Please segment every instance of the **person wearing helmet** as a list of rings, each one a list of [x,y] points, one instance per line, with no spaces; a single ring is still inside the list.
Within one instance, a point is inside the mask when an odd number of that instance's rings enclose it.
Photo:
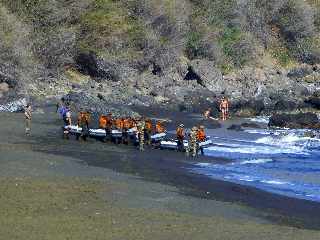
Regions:
[[[180,124],[176,131],[177,140],[178,142],[177,141],[178,145],[178,151],[181,151],[181,153],[184,149],[184,145],[183,140],[184,142],[185,134],[184,125],[182,124]]]
[[[197,133],[198,129],[197,127],[193,127],[191,130],[190,135],[189,133],[189,138],[188,147],[186,152],[187,156],[189,156],[191,152],[193,158],[194,157],[195,157],[197,153]]]

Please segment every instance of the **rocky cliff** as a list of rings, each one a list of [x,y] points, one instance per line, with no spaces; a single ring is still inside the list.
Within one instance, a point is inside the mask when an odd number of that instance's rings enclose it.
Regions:
[[[243,116],[255,115],[271,111],[294,111],[298,109],[319,109],[320,49],[319,33],[320,25],[320,5],[317,1],[289,0],[154,0],[67,0],[0,0],[0,100],[2,104],[24,98],[42,102],[48,99],[58,99],[64,96],[69,100],[101,112],[120,106],[144,106],[157,105],[174,110],[200,111],[207,106],[215,107],[219,98],[224,94],[232,100],[232,109],[235,114]]]

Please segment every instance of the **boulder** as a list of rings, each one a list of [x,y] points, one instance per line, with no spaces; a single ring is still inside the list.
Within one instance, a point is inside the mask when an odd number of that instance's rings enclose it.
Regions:
[[[243,123],[242,122],[241,127],[247,128],[251,128],[260,129],[262,128],[261,125],[257,124],[258,123],[249,122],[245,122],[247,123]]]
[[[243,129],[241,125],[234,124],[232,125],[231,126],[226,129],[228,130],[239,131],[243,131]]]
[[[313,73],[313,70],[311,66],[309,65],[302,65],[300,66],[290,70],[287,75],[289,78],[294,79],[301,79]]]
[[[0,84],[0,91],[1,93],[5,93],[9,91],[9,84],[5,82],[1,83]]]
[[[115,81],[119,81],[119,75],[116,70],[118,70],[117,69],[116,65],[96,56],[97,55],[92,52],[88,52],[90,53],[80,53],[76,56],[75,61],[77,65],[79,71],[83,72],[82,73],[90,76],[97,80],[107,79],[108,80]]]
[[[296,109],[297,107],[297,103],[293,101],[288,100],[284,100],[282,99],[278,101],[277,101],[274,107],[274,110],[279,111],[292,111]]]
[[[198,83],[209,90],[213,92],[217,92],[221,93],[221,92],[225,91],[226,87],[223,81],[223,77],[221,71],[214,67],[214,63],[210,61],[202,60],[193,60],[190,65],[188,75],[189,73],[189,77],[194,77],[194,80],[197,80]]]
[[[269,127],[291,128],[302,128],[313,129],[317,129],[320,127],[320,123],[318,118],[316,114],[312,113],[300,113],[296,114],[276,114],[271,117],[269,121]]]
[[[311,97],[305,101],[307,104],[312,105],[310,106],[316,109],[320,109],[320,97],[313,96],[315,97]]]

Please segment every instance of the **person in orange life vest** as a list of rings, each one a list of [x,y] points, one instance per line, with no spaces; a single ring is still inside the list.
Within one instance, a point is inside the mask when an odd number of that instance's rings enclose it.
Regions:
[[[182,151],[181,152],[184,150],[184,142],[183,144],[185,137],[185,132],[184,125],[182,124],[180,124],[176,131],[176,133],[178,144],[178,151]]]
[[[145,140],[147,145],[151,145],[152,141],[151,139],[153,127],[151,119],[146,119],[145,122]]]

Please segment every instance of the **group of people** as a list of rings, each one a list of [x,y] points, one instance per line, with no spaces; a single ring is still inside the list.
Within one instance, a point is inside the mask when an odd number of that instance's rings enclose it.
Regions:
[[[225,97],[223,97],[220,102],[219,107],[219,109],[221,113],[221,119],[222,121],[226,121],[228,119],[229,113],[229,100]],[[212,110],[213,109],[209,108],[204,112],[204,115],[205,119],[210,119],[217,120],[217,119],[212,117]]]
[[[178,151],[186,151],[186,153],[189,157],[190,153],[193,157],[195,157],[200,149],[202,155],[203,153],[203,148],[199,147],[199,143],[204,142],[205,142],[207,138],[206,135],[205,131],[205,127],[202,125],[198,127],[196,126],[192,127],[190,133],[188,134],[187,135],[183,124],[180,124],[176,131],[176,134],[178,146]],[[186,149],[184,146],[184,139],[185,141],[189,135],[188,143],[188,147]]]
[[[121,143],[127,145],[131,143],[138,144],[140,151],[144,151],[145,145],[150,145],[157,144],[152,142],[152,136],[159,134],[166,133],[165,121],[161,120],[158,120],[154,122],[149,118],[141,117],[134,118],[130,117],[126,117],[114,118],[111,112],[110,114],[100,116],[98,121],[99,129],[105,129],[105,136],[104,141],[109,142],[113,142],[117,144]],[[193,127],[188,135],[187,135],[184,125],[180,124],[176,130],[176,138],[178,146],[178,151],[185,152],[189,155],[195,156],[199,150],[203,153],[202,149],[198,147],[198,143],[206,141],[206,135],[204,126]],[[82,129],[81,134],[77,137],[86,140],[89,135],[89,125],[91,121],[91,114],[86,111],[80,111],[78,114],[76,125]],[[71,111],[68,106],[63,106],[57,110],[62,116],[64,123],[64,137],[68,139],[69,135],[68,126],[72,126]],[[112,129],[122,133],[121,138],[115,138],[112,134]],[[188,146],[186,149],[183,141],[188,140]],[[130,130],[136,135],[129,135],[128,130]]]

